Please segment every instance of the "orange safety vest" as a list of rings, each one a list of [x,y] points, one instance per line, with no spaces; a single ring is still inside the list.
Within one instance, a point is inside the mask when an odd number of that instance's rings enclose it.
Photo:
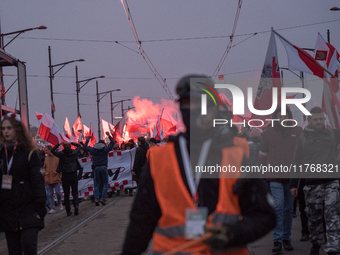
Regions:
[[[175,148],[173,143],[168,143],[160,147],[152,148],[152,153],[150,153],[150,170],[154,184],[155,193],[161,210],[162,215],[154,232],[153,237],[153,246],[154,254],[161,254],[182,245],[189,241],[184,237],[185,227],[185,212],[186,208],[196,208],[192,198],[183,181],[175,152]],[[217,205],[215,211],[208,217],[207,224],[219,223],[232,224],[239,220],[241,211],[240,210],[238,196],[233,193],[232,189],[238,178],[219,178],[219,196]],[[222,159],[221,166],[235,165],[239,170],[242,163],[244,153],[244,149],[240,147],[235,146],[222,148]],[[185,249],[175,254],[188,254],[193,255],[212,254],[209,247],[201,241],[195,245]],[[217,254],[240,255],[248,255],[250,251],[245,247],[239,247],[229,250],[220,252]]]

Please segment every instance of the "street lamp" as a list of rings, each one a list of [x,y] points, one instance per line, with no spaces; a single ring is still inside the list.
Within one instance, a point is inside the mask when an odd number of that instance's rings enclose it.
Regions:
[[[101,134],[100,125],[100,119],[99,106],[100,100],[104,97],[109,93],[116,91],[120,91],[120,89],[117,89],[103,92],[99,93],[98,90],[98,81],[96,81],[96,87],[97,103],[97,109],[98,125],[98,139],[100,139],[100,132]],[[103,95],[102,97],[98,97],[101,95]],[[111,97],[112,99],[112,96]]]
[[[51,101],[51,110],[52,118],[54,118],[55,106],[53,98],[53,86],[52,82],[56,73],[57,73],[66,65],[75,62],[81,62],[86,61],[83,59],[73,60],[65,62],[58,64],[52,65],[51,62],[51,49],[49,45],[48,49],[49,55],[49,69],[50,77],[49,75],[50,81]],[[60,67],[57,71],[53,72],[53,68],[56,67]]]
[[[101,78],[105,78],[105,76],[99,76],[83,80],[79,81],[78,78],[78,69],[76,65],[76,87],[77,103],[77,112],[78,116],[80,116],[79,105],[79,95],[81,88],[83,88],[88,82],[92,80]],[[80,87],[80,83],[84,83],[83,82],[85,83]]]
[[[112,121],[113,119],[113,111],[115,107],[120,103],[121,103],[121,107],[122,117],[121,117],[122,119],[124,115],[123,102],[126,101],[131,101],[131,99],[123,99],[125,100],[121,100],[114,102],[111,101],[111,115]],[[117,104],[114,108],[112,105],[115,103],[117,103]]]
[[[39,26],[39,27],[24,29],[25,30],[20,30],[8,33],[0,33],[1,40],[0,44],[1,42],[1,48],[4,50],[7,45],[8,45],[21,34],[27,31],[36,30],[44,30],[48,28],[45,26]],[[4,44],[4,37],[10,35],[12,35],[15,34],[17,35],[15,36],[5,45]]]
[[[0,28],[0,48],[5,51],[5,47],[8,45],[21,34],[27,31],[36,30],[36,29],[41,30],[47,29],[47,27],[45,26],[40,26],[38,27],[25,29],[7,33],[1,33],[1,25]],[[1,65],[0,68],[0,74],[1,92],[1,105],[5,105],[5,94],[4,96],[5,91],[3,77],[3,69]],[[9,35],[13,35],[16,34],[5,46],[4,44],[4,37]]]
[[[340,9],[339,7],[333,7],[329,10],[334,11],[339,11]]]

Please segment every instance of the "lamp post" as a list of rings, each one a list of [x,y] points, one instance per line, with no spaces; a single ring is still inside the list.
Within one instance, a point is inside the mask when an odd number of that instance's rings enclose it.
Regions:
[[[81,88],[83,88],[88,82],[92,80],[101,78],[105,78],[105,76],[99,76],[83,80],[79,81],[78,78],[78,69],[76,65],[76,87],[77,103],[77,112],[78,116],[80,116],[79,105],[79,95]],[[81,83],[84,83],[81,87],[80,86]]]
[[[1,49],[3,49],[4,50],[6,46],[7,46],[15,39],[21,34],[27,31],[36,30],[44,30],[48,28],[45,26],[40,26],[38,27],[25,29],[12,32],[6,33],[0,33],[1,41]],[[12,34],[16,34],[5,46],[4,44],[4,37],[10,35],[14,35]]]
[[[329,10],[334,11],[339,11],[340,9],[339,7],[333,7]]]
[[[98,90],[98,81],[96,81],[96,88],[97,104],[97,109],[98,125],[98,139],[100,139],[100,132],[101,134],[100,125],[100,119],[99,106],[100,100],[104,97],[109,93],[116,91],[120,91],[120,89],[117,89],[103,92],[99,93]],[[98,97],[101,95],[103,95],[102,97]]]
[[[49,75],[50,80],[50,84],[51,100],[51,110],[52,118],[54,118],[55,107],[53,97],[53,84],[52,82],[56,73],[57,73],[66,65],[75,62],[79,62],[86,61],[83,59],[73,60],[65,62],[58,64],[52,65],[51,62],[51,49],[49,45],[48,49],[49,55],[49,69],[50,77]],[[55,67],[61,67],[56,71],[54,73],[53,69]]]
[[[5,50],[6,45],[7,46],[15,39],[21,34],[27,31],[36,30],[43,30],[48,28],[45,26],[40,26],[38,27],[25,29],[7,33],[1,33],[1,25],[0,27],[0,48],[3,50]],[[4,96],[5,91],[3,77],[3,69],[1,65],[0,67],[0,73],[1,91],[1,104],[4,105],[5,105],[5,94]],[[10,35],[15,35],[5,46],[4,42],[4,37]]]
[[[113,123],[113,111],[116,106],[118,106],[119,102],[120,103],[122,104],[122,118],[124,114],[123,115],[123,102],[126,101],[131,101],[131,99],[127,99],[114,102],[112,102],[112,94],[111,96],[110,94],[111,98],[110,96],[111,113],[111,123]],[[117,103],[117,104],[114,108],[113,105],[114,104]]]

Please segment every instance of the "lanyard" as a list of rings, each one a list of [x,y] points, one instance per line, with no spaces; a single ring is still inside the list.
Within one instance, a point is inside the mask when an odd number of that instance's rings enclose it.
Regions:
[[[13,149],[12,157],[11,157],[9,162],[8,160],[7,145],[6,141],[4,144],[6,158],[7,168],[7,174],[9,174],[11,166],[12,166],[13,161],[14,153],[17,147],[17,144],[19,143],[16,142]]]
[[[197,190],[200,180],[202,174],[201,170],[196,173],[195,180],[192,177],[191,173],[193,173],[186,144],[186,139],[182,136],[179,137],[179,142],[182,159],[187,180],[191,194],[196,205],[198,202],[198,197]],[[211,137],[203,143],[200,153],[198,161],[198,166],[202,166],[205,164],[212,141]]]

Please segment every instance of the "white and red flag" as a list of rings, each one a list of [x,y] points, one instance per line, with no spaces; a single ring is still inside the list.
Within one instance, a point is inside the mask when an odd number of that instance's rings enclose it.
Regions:
[[[54,120],[51,116],[46,113],[44,113],[42,119],[41,118],[41,123],[39,128],[38,133],[42,139],[54,145],[61,143],[61,138],[62,136],[58,127]]]
[[[271,109],[273,102],[273,97],[272,99],[273,93],[273,88],[277,88],[277,104],[280,105],[281,101],[281,88],[282,86],[280,76],[276,44],[274,33],[274,31],[272,30],[263,68],[261,76],[260,81],[256,95],[254,105],[255,110],[267,110]],[[260,115],[252,114],[251,119],[260,119],[264,121],[271,118],[271,114],[265,115]],[[276,104],[274,107],[276,108]]]
[[[315,75],[321,78],[325,77],[324,76],[324,71],[322,67],[317,63],[311,55],[302,49],[296,46],[291,43],[286,39],[276,32],[277,31],[272,30],[279,38],[284,46],[285,47],[288,58],[288,66],[290,70],[294,70],[304,72]]]
[[[41,120],[43,116],[43,114],[39,112],[37,112],[35,111],[36,116],[38,120]]]
[[[163,108],[162,113],[160,119],[160,125],[162,125],[164,133],[170,133],[172,134],[176,132],[177,121]]]
[[[333,128],[340,129],[340,115],[339,117],[340,109],[340,102],[336,94],[339,89],[339,82],[337,78],[338,76],[338,62],[339,54],[336,50],[331,44],[326,42],[323,38],[319,32],[318,35],[315,50],[315,54],[314,58],[322,67],[329,71],[329,75],[326,71],[324,74],[323,85],[322,108],[326,115],[328,119],[329,125]],[[330,77],[331,73],[334,77]]]
[[[89,146],[93,147],[96,143],[96,139],[92,130],[92,125],[90,122],[90,128],[85,125],[83,125],[83,129],[84,135],[85,138],[89,136],[91,136],[90,140],[89,141]]]
[[[338,77],[338,60],[340,55],[339,54],[335,48],[331,44],[326,42],[319,32],[318,34],[315,49],[315,53],[314,58],[322,67],[329,71],[329,75],[326,71],[324,74],[325,77],[330,78],[331,87],[336,94],[339,90],[339,82],[336,78],[339,78]],[[330,76],[332,75],[336,77],[335,78]]]
[[[92,123],[90,121],[90,127],[91,141],[93,145],[96,144],[96,137],[93,131]]]
[[[81,122],[81,118],[79,115],[78,117],[73,125],[73,130],[76,137],[79,137],[83,130],[82,124]]]
[[[64,135],[68,138],[71,139],[72,135],[72,133],[69,122],[68,118],[66,116],[65,122],[63,127],[64,131]]]

